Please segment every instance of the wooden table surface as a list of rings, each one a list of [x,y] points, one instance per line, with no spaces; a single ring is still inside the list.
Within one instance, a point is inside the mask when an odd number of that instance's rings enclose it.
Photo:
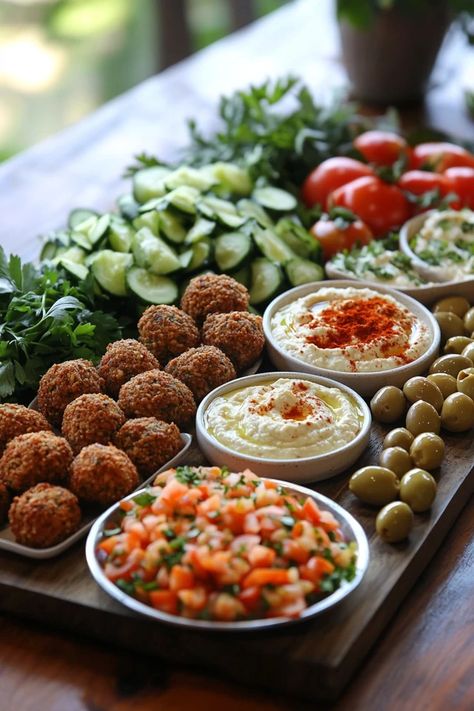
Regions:
[[[318,96],[326,97],[334,87],[344,85],[346,79],[338,60],[338,40],[329,0],[298,0],[276,13],[128,92],[80,123],[0,167],[0,245],[31,259],[38,255],[37,235],[63,224],[70,209],[79,205],[107,209],[125,184],[119,177],[133,154],[145,150],[170,158],[186,140],[185,118],[193,116],[212,129],[218,95],[253,82],[290,72],[302,75]],[[0,640],[0,709],[65,711],[145,709],[214,709],[260,711],[306,708],[287,699],[278,699],[185,670],[171,668],[84,640],[70,637],[27,623],[2,617]],[[473,578],[472,503],[468,503],[458,522],[343,696],[332,708],[339,709],[434,711],[447,708],[463,711],[474,706],[472,651],[474,628],[472,600]],[[463,78],[473,54],[463,54],[462,41],[454,35],[442,53],[435,76],[438,80],[429,93],[425,105],[403,113],[406,122],[422,121],[465,138],[474,138],[474,127],[462,104]]]

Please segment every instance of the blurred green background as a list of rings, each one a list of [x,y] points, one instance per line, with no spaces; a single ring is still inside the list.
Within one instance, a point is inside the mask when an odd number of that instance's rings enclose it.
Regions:
[[[160,27],[161,17],[159,0],[0,0],[0,161],[5,159],[72,123],[102,104],[158,71],[164,65],[160,46]],[[200,49],[226,35],[232,28],[231,2],[240,0],[186,0],[186,14],[193,50]],[[286,0],[254,0],[252,10],[256,18],[283,6]],[[168,26],[167,31],[172,33],[174,28]],[[163,0],[172,4],[176,0]]]

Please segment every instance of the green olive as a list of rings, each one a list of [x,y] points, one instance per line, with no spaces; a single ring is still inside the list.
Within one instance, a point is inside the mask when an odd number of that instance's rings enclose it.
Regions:
[[[464,349],[469,345],[473,343],[472,339],[466,336],[454,336],[456,337],[449,338],[444,347],[444,354],[462,354]]]
[[[412,510],[405,502],[392,502],[381,509],[376,518],[376,530],[379,535],[385,542],[394,543],[401,541],[408,537],[413,527],[414,517]]]
[[[473,342],[469,344],[463,349],[462,354],[463,356],[468,358],[474,362],[474,339]]]
[[[466,298],[459,296],[450,296],[440,300],[435,304],[433,309],[434,313],[441,312],[451,312],[457,315],[458,317],[463,318],[470,308],[470,303]]]
[[[408,470],[412,468],[413,464],[412,460],[408,452],[403,448],[397,446],[393,446],[382,450],[379,458],[379,462],[381,466],[394,472],[398,478],[401,478]]]
[[[464,316],[464,325],[467,331],[470,332],[474,332],[474,306],[467,311],[467,312]]]
[[[458,373],[457,380],[457,387],[458,391],[468,396],[474,400],[474,367],[464,369]]]
[[[385,386],[376,392],[370,402],[371,411],[376,420],[383,423],[392,423],[400,419],[404,414],[406,410],[406,401],[402,392],[399,388],[392,386]]]
[[[402,479],[400,485],[400,497],[414,512],[419,513],[426,511],[430,508],[436,496],[437,486],[433,476],[423,469],[415,468],[405,474]]]
[[[456,380],[453,376],[446,373],[438,372],[440,373],[434,373],[427,376],[427,379],[435,384],[440,390],[442,394],[444,399],[453,393],[457,391],[457,387]]]
[[[384,449],[391,447],[400,447],[408,451],[414,439],[413,434],[403,427],[399,427],[394,429],[387,433],[384,439],[383,444]]]
[[[366,466],[356,471],[352,476],[349,482],[349,488],[359,499],[368,504],[379,506],[387,503],[396,499],[398,495],[399,487],[399,481],[394,472],[384,467],[372,466]]]
[[[474,401],[468,396],[460,391],[449,396],[444,402],[441,414],[441,421],[443,428],[451,432],[466,432],[474,426]]]
[[[403,386],[403,392],[408,401],[411,403],[421,400],[429,403],[440,413],[444,399],[441,392],[437,386],[424,377],[418,376],[409,379]]]
[[[451,375],[455,378],[460,371],[465,368],[472,367],[473,363],[470,359],[462,355],[454,354],[444,355],[435,360],[430,367],[430,374],[441,372]]]
[[[434,314],[440,328],[441,334],[441,343],[443,344],[452,337],[465,335],[465,327],[462,319],[454,313],[448,312],[438,312]]]
[[[418,435],[414,440],[410,448],[410,456],[416,466],[426,470],[432,470],[438,468],[441,464],[444,457],[445,449],[445,445],[443,439],[439,436],[430,432],[426,432]]]
[[[424,432],[432,432],[439,434],[441,422],[440,416],[434,407],[429,403],[421,401],[416,401],[409,409],[406,416],[406,428],[415,436]]]

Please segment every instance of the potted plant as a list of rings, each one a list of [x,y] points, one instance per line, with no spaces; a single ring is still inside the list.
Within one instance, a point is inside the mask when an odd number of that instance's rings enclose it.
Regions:
[[[376,104],[401,103],[419,100],[422,96],[447,29],[452,19],[460,12],[474,13],[474,0],[336,0],[344,64],[356,95],[367,102]]]

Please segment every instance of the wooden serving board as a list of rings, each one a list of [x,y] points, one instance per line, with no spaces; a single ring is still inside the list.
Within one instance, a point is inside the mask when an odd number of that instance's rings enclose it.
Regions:
[[[184,630],[140,618],[110,599],[93,581],[87,569],[82,544],[78,544],[59,558],[51,561],[28,561],[7,553],[0,553],[0,606],[2,610],[96,638],[112,646],[118,645],[176,663],[182,663],[209,670],[247,684],[307,699],[335,697],[339,694],[433,555],[473,490],[474,439],[471,432],[463,435],[446,437],[447,453],[441,470],[435,474],[438,481],[438,495],[430,513],[416,516],[415,527],[408,541],[394,546],[382,543],[374,533],[375,511],[357,502],[347,488],[348,473],[313,487],[332,497],[354,514],[364,527],[370,542],[371,559],[368,572],[360,587],[336,609],[307,622],[292,625],[281,631],[252,633],[204,633]],[[357,465],[375,463],[385,431],[375,424],[367,451]],[[197,464],[204,460],[194,444],[187,462]]]

